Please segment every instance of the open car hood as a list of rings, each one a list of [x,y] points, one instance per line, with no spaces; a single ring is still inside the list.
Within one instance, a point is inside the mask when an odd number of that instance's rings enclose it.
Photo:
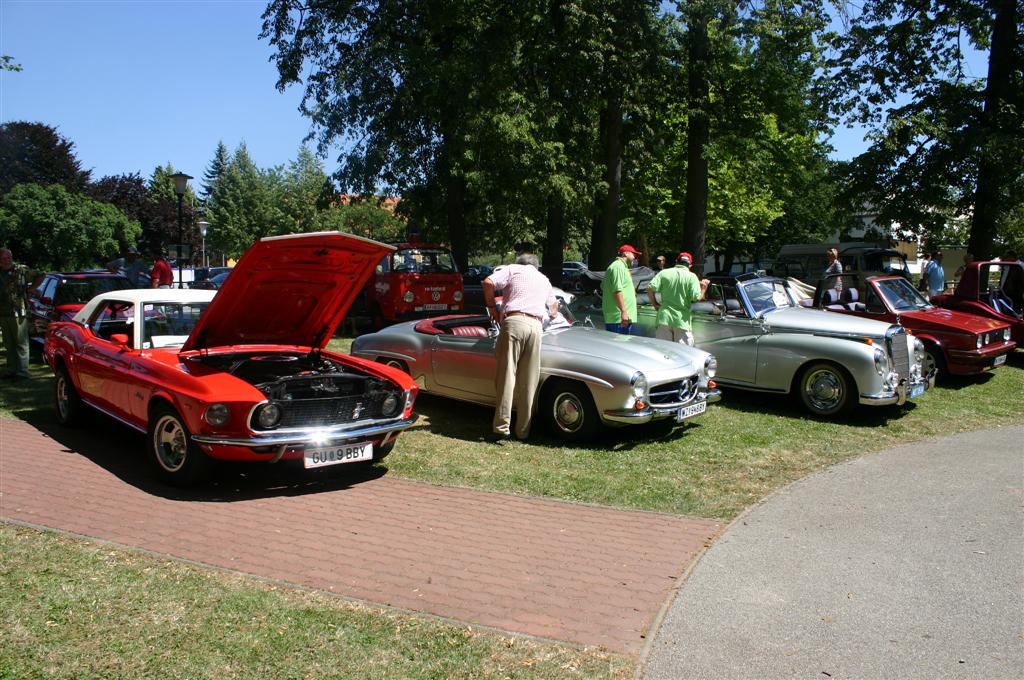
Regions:
[[[262,238],[247,250],[199,320],[182,348],[182,352],[241,344],[272,344],[323,348],[381,259],[395,248],[375,241],[336,232],[322,232]]]

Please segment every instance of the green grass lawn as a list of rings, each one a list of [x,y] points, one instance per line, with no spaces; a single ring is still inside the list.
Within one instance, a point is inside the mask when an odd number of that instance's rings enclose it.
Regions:
[[[326,595],[271,586],[249,579],[27,529],[0,525],[0,677],[320,677],[626,677],[632,672],[632,659],[502,637],[440,622],[354,605]],[[489,430],[491,409],[423,395],[416,405],[421,420],[401,437],[385,463],[387,474],[432,482],[728,520],[777,489],[816,470],[862,454],[939,435],[1024,422],[1019,400],[1024,391],[1024,352],[1017,351],[1005,367],[979,378],[948,380],[906,408],[860,408],[852,418],[840,423],[814,420],[785,398],[732,392],[685,428],[661,424],[613,430],[596,445],[566,448],[542,433],[529,442],[498,446],[482,441]],[[0,417],[51,418],[52,379],[46,366],[32,366],[33,380],[0,385]],[[351,339],[334,339],[331,348],[347,352]]]

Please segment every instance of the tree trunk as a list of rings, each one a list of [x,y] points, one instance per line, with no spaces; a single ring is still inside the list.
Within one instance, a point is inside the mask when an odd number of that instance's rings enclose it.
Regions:
[[[548,198],[547,213],[547,239],[543,254],[542,271],[554,286],[561,286],[562,275],[563,248],[565,240],[565,227],[564,222],[565,208],[560,196],[552,196]]]
[[[605,169],[604,180],[608,188],[604,194],[596,197],[595,204],[596,212],[594,217],[588,266],[593,270],[601,271],[605,269],[615,253],[621,191],[621,177],[623,146],[623,127],[621,99],[614,95],[608,102],[601,116],[601,148]]]
[[[450,168],[446,183],[446,205],[447,221],[452,253],[459,271],[465,271],[468,263],[468,253],[467,232],[465,214],[465,179]]]
[[[992,32],[992,40],[983,114],[981,120],[981,144],[972,223],[968,249],[976,259],[984,260],[992,258],[1001,191],[1006,179],[1000,171],[999,155],[1000,119],[1006,117],[1002,109],[1009,104],[1011,77],[1017,52],[1017,0],[997,0]]]
[[[709,84],[708,79],[709,57],[708,17],[704,8],[695,8],[690,14],[688,29],[689,80],[688,89],[690,114],[688,119],[686,195],[684,226],[682,237],[683,250],[689,251],[694,257],[695,268],[701,267],[704,259],[708,195],[708,164],[706,152],[710,137],[708,113],[709,97]]]

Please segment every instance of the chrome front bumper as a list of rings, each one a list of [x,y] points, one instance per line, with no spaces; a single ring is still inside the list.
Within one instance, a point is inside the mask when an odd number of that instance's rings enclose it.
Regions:
[[[411,426],[418,418],[418,414],[412,414],[408,419],[387,423],[378,423],[356,428],[341,426],[335,426],[323,428],[291,429],[289,431],[249,437],[234,437],[226,435],[192,435],[192,440],[197,443],[208,445],[235,446],[255,448],[260,447],[285,447],[299,445],[314,445],[319,446],[331,443],[341,443],[348,440],[375,438],[394,434]]]
[[[890,405],[904,405],[908,400],[911,385],[925,384],[925,392],[934,388],[937,370],[933,369],[925,380],[915,383],[911,383],[907,380],[902,380],[897,387],[895,391],[885,391],[873,394],[861,395],[859,401],[860,404],[877,406]]]
[[[607,410],[603,412],[602,417],[604,421],[613,424],[627,424],[631,425],[647,423],[651,421],[675,416],[679,409],[703,401],[709,404],[721,401],[721,391],[717,389],[710,389],[700,392],[694,399],[685,403],[661,406],[649,406],[643,410],[629,409],[623,409]]]

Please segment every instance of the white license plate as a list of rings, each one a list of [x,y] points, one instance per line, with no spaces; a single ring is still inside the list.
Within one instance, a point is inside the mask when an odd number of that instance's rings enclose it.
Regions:
[[[372,460],[373,456],[373,442],[358,443],[335,446],[308,448],[304,451],[304,467],[308,469],[326,466]]]
[[[925,390],[925,385],[921,384],[911,386],[909,394],[909,398],[913,399],[918,397],[924,394]]]
[[[1005,363],[1007,359],[1008,354],[1005,354],[998,356],[994,359],[993,363],[993,367],[997,367]]]
[[[688,418],[704,413],[707,405],[706,401],[702,401],[682,407],[678,410],[676,417],[677,421],[682,421]]]
[[[421,307],[426,311],[430,311],[447,310],[449,306],[446,304],[425,304]]]

